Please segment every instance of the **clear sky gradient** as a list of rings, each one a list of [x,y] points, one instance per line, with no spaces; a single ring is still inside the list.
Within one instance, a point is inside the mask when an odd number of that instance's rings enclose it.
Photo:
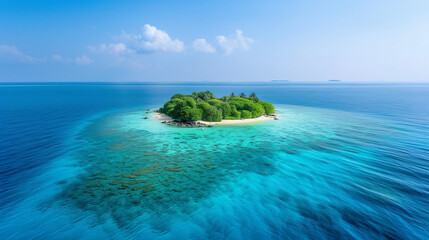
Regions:
[[[374,0],[346,1],[342,0],[324,1],[162,1],[45,1],[0,0],[0,82],[50,82],[54,81],[117,82],[260,82],[275,80],[289,80],[294,83],[309,82],[326,82],[331,79],[338,79],[344,82],[429,82],[429,0]]]

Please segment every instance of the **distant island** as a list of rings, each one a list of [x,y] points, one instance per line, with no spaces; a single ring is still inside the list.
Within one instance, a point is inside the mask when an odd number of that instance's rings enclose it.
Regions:
[[[243,92],[238,97],[233,93],[229,96],[225,96],[218,98],[208,90],[201,92],[194,92],[190,95],[180,94],[176,94],[159,109],[159,113],[165,116],[157,116],[159,119],[168,120],[163,122],[172,125],[179,125],[177,126],[188,125],[194,126],[207,125],[230,124],[244,122],[254,122],[267,120],[271,120],[276,118],[274,106],[271,103],[260,100],[254,92],[247,97]]]
[[[330,82],[340,82],[342,80],[331,79],[333,80],[327,80]]]

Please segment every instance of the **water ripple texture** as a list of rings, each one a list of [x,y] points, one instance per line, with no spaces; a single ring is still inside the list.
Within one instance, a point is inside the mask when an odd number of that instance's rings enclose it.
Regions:
[[[0,210],[0,234],[3,239],[284,239],[427,239],[429,235],[429,141],[424,118],[419,117],[418,121],[402,121],[396,117],[314,107],[278,104],[279,120],[245,125],[218,126],[211,128],[180,128],[164,125],[154,117],[155,105],[143,104],[143,107],[129,108],[90,115],[62,137],[55,133],[17,140],[16,130],[9,127],[2,130],[3,147],[0,153],[9,158],[33,160],[37,166],[1,161],[3,186],[17,185],[13,188],[2,188],[2,194],[11,196],[2,199],[5,203]],[[31,179],[19,182],[20,171],[37,171]],[[71,116],[58,114],[50,117],[53,123]],[[43,164],[37,161],[37,155],[53,159]],[[12,115],[0,119],[6,124],[11,124]],[[49,121],[35,125],[41,128],[48,127]],[[64,119],[57,127],[67,129]],[[24,146],[27,151],[18,152],[20,146]],[[22,145],[13,144],[18,140]]]

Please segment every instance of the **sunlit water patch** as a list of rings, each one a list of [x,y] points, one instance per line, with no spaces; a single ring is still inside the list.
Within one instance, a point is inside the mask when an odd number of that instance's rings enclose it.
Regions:
[[[80,148],[70,156],[78,170],[75,177],[55,183],[61,187],[44,208],[69,216],[63,220],[62,234],[90,238],[170,238],[249,239],[294,239],[298,238],[329,239],[336,238],[397,239],[424,238],[428,236],[428,194],[427,171],[422,171],[427,160],[426,149],[411,152],[407,147],[407,136],[413,133],[403,127],[390,122],[357,114],[331,110],[283,105],[277,105],[281,120],[246,125],[218,126],[211,128],[180,128],[164,125],[146,108],[111,113],[95,120],[81,131],[78,136]]]

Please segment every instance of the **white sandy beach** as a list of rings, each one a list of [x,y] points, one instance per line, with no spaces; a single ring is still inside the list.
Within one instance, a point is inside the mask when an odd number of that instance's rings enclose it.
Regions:
[[[246,119],[234,120],[223,120],[219,122],[215,122],[201,121],[196,121],[196,122],[208,125],[226,125],[241,124],[254,123],[267,121],[274,120],[274,117],[266,116],[261,116],[257,118]],[[156,118],[162,121],[172,121],[175,120],[165,114],[157,112],[156,111],[155,116]]]
[[[155,112],[155,117],[160,120],[163,121],[173,121],[174,119],[165,114],[159,112]]]

